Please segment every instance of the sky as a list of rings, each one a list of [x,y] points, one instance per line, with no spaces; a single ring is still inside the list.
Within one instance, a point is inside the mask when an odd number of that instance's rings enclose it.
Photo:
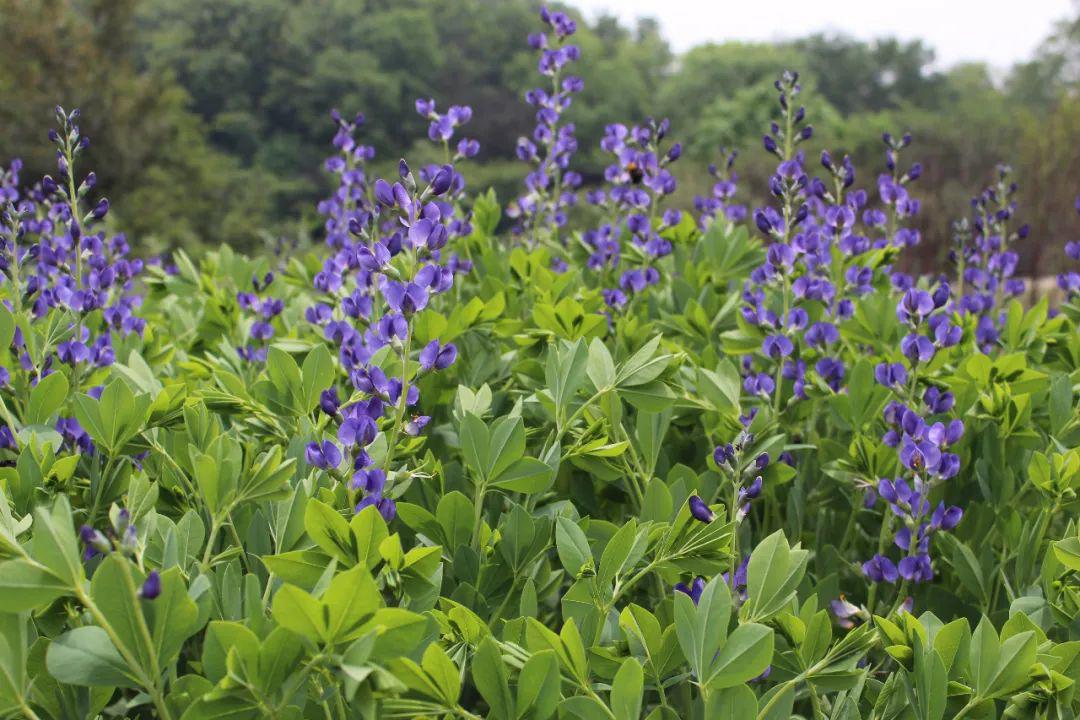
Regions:
[[[682,51],[704,42],[729,40],[766,41],[799,37],[815,33],[840,31],[864,40],[889,35],[905,40],[922,39],[936,50],[936,67],[945,68],[964,61],[982,61],[1000,69],[1031,57],[1041,40],[1049,34],[1055,21],[1074,13],[1072,0],[907,0],[888,2],[877,0],[567,0],[593,19],[604,10],[629,23],[641,16],[657,18],[674,50]]]

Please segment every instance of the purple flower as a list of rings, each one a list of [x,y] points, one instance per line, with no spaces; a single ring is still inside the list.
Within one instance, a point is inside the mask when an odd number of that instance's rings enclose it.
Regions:
[[[875,378],[878,383],[886,387],[901,386],[907,382],[907,374],[906,369],[901,363],[887,363],[883,362],[878,364],[875,368]]]
[[[775,382],[772,376],[766,373],[760,373],[758,374],[750,374],[744,379],[743,386],[747,393],[753,395],[770,396],[775,389]]]
[[[417,436],[430,421],[432,417],[424,415],[414,415],[404,423],[403,428],[404,432],[410,436]]]
[[[392,521],[396,515],[396,504],[392,499],[384,497],[379,493],[371,493],[364,497],[356,506],[355,511],[358,513],[368,506],[374,506],[386,522]]]
[[[830,344],[836,343],[840,337],[836,326],[828,322],[816,322],[808,328],[804,336],[808,344],[813,347],[820,348]]]
[[[951,392],[943,392],[935,386],[930,386],[925,392],[923,396],[923,400],[929,412],[934,414],[945,413],[953,407],[955,399]]]
[[[930,528],[935,531],[939,530],[950,531],[956,527],[962,519],[963,513],[962,509],[956,506],[952,506],[946,507],[942,501],[934,511],[931,517]]]
[[[899,321],[906,324],[917,325],[936,308],[933,299],[929,293],[915,288],[911,288],[905,292],[896,309],[896,314]]]
[[[428,300],[428,291],[423,287],[413,282],[404,283],[386,280],[381,287],[383,295],[391,309],[408,316],[426,307]]]
[[[361,469],[355,471],[353,475],[351,485],[353,489],[358,489],[370,493],[381,494],[385,487],[386,481],[386,474],[381,468]]]
[[[333,386],[321,392],[319,404],[323,413],[332,417],[336,416],[341,403],[336,387]]]
[[[914,556],[907,556],[900,561],[898,568],[899,575],[909,581],[917,583],[929,581],[933,579],[934,575],[929,555],[923,554],[919,554]]]
[[[790,339],[783,335],[770,335],[765,338],[762,345],[762,352],[767,356],[774,359],[778,359],[789,356],[793,351],[793,345]]]
[[[440,345],[439,340],[433,340],[421,350],[419,357],[420,366],[424,371],[439,370],[444,370],[455,362],[457,355],[457,350],[455,344]]]
[[[937,468],[941,460],[941,451],[937,446],[927,440],[921,440],[905,435],[900,453],[900,458],[904,466],[916,472],[921,472]]]
[[[342,457],[341,450],[332,442],[327,440],[320,442],[311,442],[306,447],[305,454],[305,458],[308,464],[314,467],[326,470],[335,469],[341,464]]]
[[[839,619],[844,620],[859,615],[861,611],[859,607],[846,600],[845,596],[841,594],[840,598],[830,601],[830,608],[835,616]]]
[[[689,587],[685,583],[679,582],[674,587],[675,591],[684,593],[690,597],[695,605],[699,603],[701,595],[706,585],[705,579],[701,576],[696,576]]]
[[[716,446],[713,452],[713,459],[717,465],[722,465],[732,463],[735,458],[735,451],[734,446],[730,443]]]
[[[878,553],[868,561],[863,563],[862,568],[864,575],[873,582],[880,582],[895,583],[899,574],[896,565],[888,558]]]
[[[929,339],[924,336],[916,334],[908,334],[901,341],[901,351],[906,358],[913,364],[929,362],[933,357],[935,353],[934,345]]]
[[[353,414],[344,421],[339,428],[337,437],[344,447],[352,447],[356,445],[366,446],[373,441],[377,433],[377,426],[372,418],[364,414]],[[337,462],[332,466],[337,468]]]

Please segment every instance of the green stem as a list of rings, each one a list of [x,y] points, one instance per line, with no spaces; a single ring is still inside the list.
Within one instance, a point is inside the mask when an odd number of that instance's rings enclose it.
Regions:
[[[953,720],[960,720],[963,718],[973,709],[979,704],[976,700],[976,698],[972,698],[954,717]]]
[[[211,516],[211,528],[200,565],[201,568],[204,573],[210,569],[210,562],[214,545],[221,527],[221,523],[216,516]]]
[[[402,347],[401,361],[402,369],[402,385],[396,411],[394,424],[391,430],[391,435],[383,468],[384,472],[389,476],[393,459],[396,452],[396,448],[401,426],[404,419],[409,385],[407,375],[409,356],[410,358],[413,332],[411,322],[407,329],[405,341]]]
[[[486,485],[482,482],[476,482],[474,499],[473,530],[470,546],[479,549],[480,532],[483,512],[483,503],[486,491]]]

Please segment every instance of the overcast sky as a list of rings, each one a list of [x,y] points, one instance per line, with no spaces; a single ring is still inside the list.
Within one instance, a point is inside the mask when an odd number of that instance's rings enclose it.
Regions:
[[[1001,69],[1030,56],[1058,19],[1071,15],[1072,0],[906,0],[887,2],[880,0],[567,0],[591,18],[605,10],[628,22],[645,15],[658,18],[670,43],[678,52],[708,41],[789,39],[821,31],[841,31],[862,39],[891,36],[907,39],[921,38],[936,50],[938,68],[965,61],[983,61]]]

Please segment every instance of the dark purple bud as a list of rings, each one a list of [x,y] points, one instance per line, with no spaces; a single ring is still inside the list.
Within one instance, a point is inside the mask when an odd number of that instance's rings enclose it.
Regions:
[[[696,519],[705,523],[710,523],[715,519],[715,515],[706,503],[696,495],[689,497],[689,506],[691,515]]]
[[[448,191],[453,183],[454,173],[452,166],[448,165],[444,165],[435,176],[431,183],[430,187],[433,194],[437,196],[442,195]]]
[[[390,207],[395,206],[395,196],[391,185],[386,181],[380,178],[375,181],[374,186],[374,194],[376,201],[383,205]]]
[[[107,214],[110,206],[108,198],[102,198],[93,209],[92,213],[92,217],[97,220],[103,219]]]
[[[140,590],[140,596],[146,600],[154,600],[161,594],[161,577],[157,570],[152,570],[147,576]]]

